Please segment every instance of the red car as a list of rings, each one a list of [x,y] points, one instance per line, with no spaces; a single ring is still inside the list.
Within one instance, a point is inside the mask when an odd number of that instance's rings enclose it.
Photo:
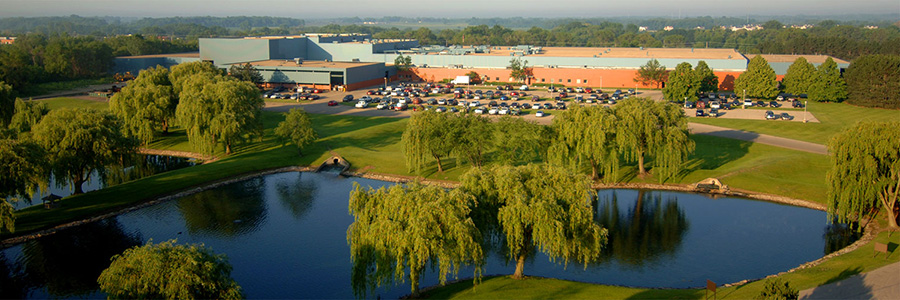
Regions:
[[[592,93],[593,91],[593,89],[588,87],[589,88],[584,88],[585,93]]]
[[[337,106],[338,104],[338,102],[334,100],[332,100],[326,103],[328,104],[326,105],[331,106]]]
[[[320,93],[323,91],[319,89],[312,89],[311,92],[314,93]]]

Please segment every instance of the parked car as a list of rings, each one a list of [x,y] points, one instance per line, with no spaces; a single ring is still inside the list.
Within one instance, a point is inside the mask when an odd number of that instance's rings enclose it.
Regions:
[[[531,105],[531,109],[540,109],[541,107],[541,103],[534,103]]]
[[[797,100],[796,100],[792,102],[792,107],[797,108],[803,108],[803,103]]]
[[[793,120],[794,117],[790,115],[787,113],[781,113],[780,115],[780,119],[783,120]]]
[[[544,117],[545,115],[543,111],[538,110],[535,114],[536,117]]]
[[[720,113],[718,109],[716,108],[711,108],[708,114],[709,117],[716,117],[716,119],[719,115],[720,117]]]
[[[380,102],[376,107],[376,109],[380,110],[387,109],[391,106],[389,102]]]
[[[353,95],[348,95],[350,94],[346,95],[345,95],[342,100],[344,102],[349,102],[353,101],[354,98]]]
[[[368,107],[369,103],[365,101],[360,101],[354,106],[357,108],[364,108]]]
[[[744,107],[753,106],[754,104],[752,100],[750,99],[744,99],[743,103],[742,104]]]
[[[475,108],[473,112],[477,114],[484,114],[486,112],[484,107],[478,107],[476,108]]]
[[[699,117],[704,117],[705,115],[705,111],[702,109],[697,109],[696,112],[696,116]]]
[[[721,103],[719,101],[715,100],[714,101],[710,101],[709,107],[712,108],[717,109],[721,108]]]
[[[772,120],[776,119],[776,115],[771,111],[766,111],[765,114],[765,118],[768,120]]]
[[[338,102],[334,100],[331,100],[327,102],[327,105],[330,106],[337,106],[338,104]]]
[[[528,91],[529,89],[528,85],[521,85],[519,88],[520,91]]]
[[[770,101],[768,105],[771,107],[776,107],[774,108],[780,107],[780,104],[775,101]]]
[[[685,101],[684,104],[684,108],[693,108],[695,107],[694,102],[690,101]]]
[[[765,102],[761,100],[760,100],[756,102],[756,105],[759,107],[765,107],[767,106]]]

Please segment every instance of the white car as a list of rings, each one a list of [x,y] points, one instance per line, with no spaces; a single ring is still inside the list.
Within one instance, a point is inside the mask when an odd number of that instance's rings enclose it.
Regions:
[[[748,106],[753,106],[754,104],[754,102],[750,99],[744,99],[743,104],[743,106],[747,107]]]
[[[509,112],[509,108],[507,107],[501,107],[498,112],[499,115],[507,115]]]
[[[521,85],[519,88],[519,90],[524,91],[528,91],[529,89],[528,85]]]
[[[784,97],[782,95],[778,95],[776,98],[777,101],[784,101]]]
[[[278,93],[274,93],[269,96],[270,99],[278,99],[281,95]]]
[[[473,112],[477,114],[483,114],[485,113],[485,109],[482,107],[477,107]]]
[[[358,99],[361,101],[363,101],[370,102],[374,100],[370,97],[370,96],[366,95]]]
[[[544,117],[545,115],[543,111],[537,111],[535,114],[536,117]]]
[[[469,103],[469,106],[472,107],[476,107],[480,106],[480,102],[478,101],[473,101]]]
[[[376,107],[376,109],[380,110],[387,109],[390,107],[390,103],[386,102],[380,102]]]
[[[437,102],[438,105],[446,105],[447,103],[446,99],[440,98],[442,99],[438,99]]]
[[[498,114],[499,110],[496,108],[490,108],[488,112],[490,115],[494,115]]]
[[[721,108],[721,105],[719,101],[710,101],[710,108],[714,108],[717,109]]]
[[[367,108],[369,103],[365,101],[360,101],[354,106],[357,108]]]
[[[468,102],[466,101],[459,101],[457,104],[457,106],[461,106],[463,107],[467,106]]]
[[[541,108],[541,104],[539,103],[534,103],[531,105],[531,109],[539,109]]]

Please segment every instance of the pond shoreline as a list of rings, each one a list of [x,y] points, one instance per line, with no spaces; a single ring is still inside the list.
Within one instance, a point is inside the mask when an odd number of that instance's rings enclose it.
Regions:
[[[314,172],[316,168],[308,166],[290,166],[259,171],[218,180],[203,184],[126,207],[116,211],[77,221],[67,223],[24,235],[5,239],[0,244],[0,249],[7,248],[31,240],[53,234],[61,230],[113,217],[164,202],[236,182],[277,173],[296,172]],[[610,189],[637,189],[660,190],[727,196],[734,196],[824,211],[825,206],[810,201],[781,196],[734,189],[727,189],[720,191],[702,191],[690,185],[680,184],[624,183],[608,184],[604,183],[593,183],[592,188],[597,190]],[[850,245],[816,260],[802,264],[787,271],[774,274],[762,278],[748,279],[722,285],[724,287],[736,286],[816,266],[830,259],[852,251],[871,241],[875,236],[872,224],[868,224],[865,229],[864,235]],[[459,182],[451,181],[426,179],[418,177],[368,172],[347,172],[338,173],[340,176],[364,178],[388,182],[403,183],[418,181],[423,184],[434,185],[446,188],[456,188],[460,186]]]

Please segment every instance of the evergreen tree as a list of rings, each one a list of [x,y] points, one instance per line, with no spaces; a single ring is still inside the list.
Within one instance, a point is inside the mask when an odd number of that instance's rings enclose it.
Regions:
[[[698,100],[698,96],[701,86],[701,78],[697,76],[690,63],[684,62],[677,65],[675,70],[669,73],[666,86],[663,90],[664,98],[670,101],[694,101]]]
[[[782,84],[784,91],[793,95],[808,94],[811,86],[815,83],[816,77],[816,69],[814,65],[810,63],[803,57],[799,57],[789,67],[782,81]]]
[[[700,85],[699,92],[704,93],[716,93],[719,89],[719,80],[713,71],[709,67],[705,61],[700,60],[694,70],[695,75],[700,81]]]
[[[867,55],[856,59],[851,63],[844,75],[849,91],[848,102],[855,105],[885,108],[900,109],[900,73],[900,55]]]
[[[774,98],[778,93],[776,75],[774,71],[765,59],[758,54],[750,60],[746,71],[741,74],[735,81],[735,92],[742,96],[745,89],[746,91],[746,97],[769,99]]]
[[[847,86],[838,69],[837,65],[830,56],[824,63],[819,66],[816,72],[815,80],[811,86],[808,96],[809,100],[821,102],[829,101],[840,102],[847,98]]]

